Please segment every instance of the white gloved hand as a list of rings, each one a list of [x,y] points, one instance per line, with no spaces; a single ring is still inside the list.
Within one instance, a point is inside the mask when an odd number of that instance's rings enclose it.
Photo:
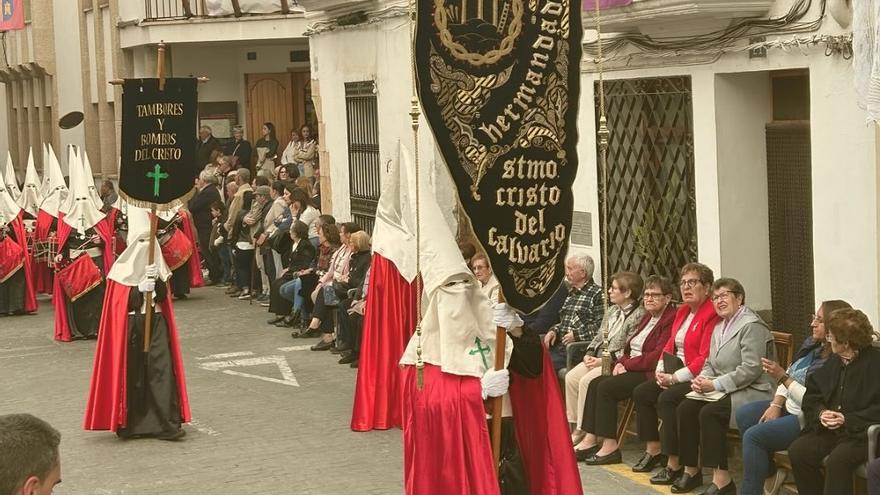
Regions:
[[[151,278],[146,278],[138,284],[138,290],[143,293],[149,293],[154,291],[155,287],[155,280]]]
[[[495,326],[504,328],[509,331],[514,328],[523,326],[523,321],[517,313],[509,306],[505,303],[497,303],[493,305],[493,322]]]
[[[224,241],[224,237],[222,236],[218,236],[214,242],[214,246],[217,247],[219,247]]]
[[[155,280],[158,274],[158,269],[156,265],[154,264],[150,264],[145,267],[145,275],[147,279]]]
[[[484,400],[488,397],[497,397],[507,393],[509,386],[510,379],[508,370],[506,369],[499,370],[489,369],[485,373],[481,379],[482,391],[482,396]]]

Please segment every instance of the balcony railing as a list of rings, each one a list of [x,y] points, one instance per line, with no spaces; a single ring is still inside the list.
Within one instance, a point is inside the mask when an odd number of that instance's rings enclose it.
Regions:
[[[209,4],[204,0],[145,0],[145,21],[186,19],[193,18],[235,17],[258,15],[286,14],[303,10],[297,0],[228,0],[214,1]]]

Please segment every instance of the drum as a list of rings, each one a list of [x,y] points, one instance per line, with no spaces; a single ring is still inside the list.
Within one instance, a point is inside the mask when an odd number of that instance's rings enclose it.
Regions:
[[[25,260],[25,254],[22,248],[7,235],[0,242],[0,283],[5,282],[19,270],[23,267]]]
[[[71,301],[75,301],[99,285],[101,284],[102,278],[99,268],[88,254],[83,253],[67,266],[58,271],[56,275],[58,279],[62,290]]]
[[[161,244],[161,251],[166,263],[172,271],[184,265],[189,259],[193,252],[193,245],[182,231],[175,229],[173,233],[165,240]]]

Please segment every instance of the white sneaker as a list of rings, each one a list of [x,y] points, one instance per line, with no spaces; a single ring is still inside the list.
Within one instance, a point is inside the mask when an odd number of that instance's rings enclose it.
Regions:
[[[245,300],[250,299],[250,294],[248,291],[244,291],[238,298],[240,300]]]

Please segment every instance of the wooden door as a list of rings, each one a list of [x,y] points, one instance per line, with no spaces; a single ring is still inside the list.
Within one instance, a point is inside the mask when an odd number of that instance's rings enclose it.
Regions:
[[[282,73],[258,74],[246,74],[247,92],[247,138],[254,145],[261,136],[261,130],[263,123],[270,122],[274,124],[276,129],[276,137],[279,142],[279,157],[289,140],[290,129],[295,125],[294,115],[293,81],[289,72]],[[254,159],[258,155],[255,150]]]

